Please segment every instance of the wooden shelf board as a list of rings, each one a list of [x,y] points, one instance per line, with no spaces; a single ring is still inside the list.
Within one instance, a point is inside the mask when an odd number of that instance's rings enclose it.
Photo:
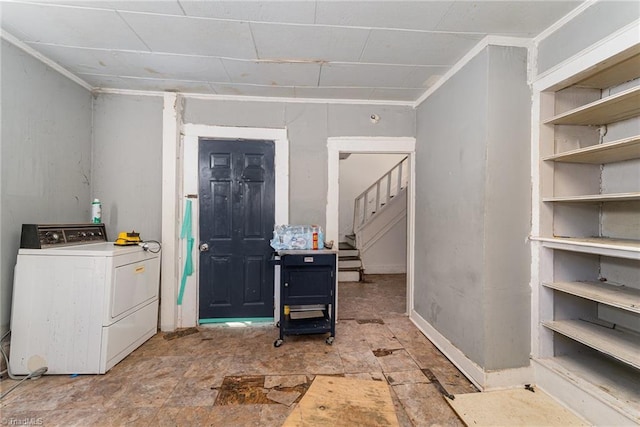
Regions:
[[[599,238],[595,237],[589,238],[548,237],[547,237],[532,237],[531,239],[537,241],[541,241],[544,247],[569,251],[595,254],[620,258],[633,259],[640,260],[640,241],[636,240],[623,239]]]
[[[612,123],[640,115],[640,86],[638,86],[621,92],[555,116],[543,122],[547,124],[584,125],[599,125]]]
[[[595,74],[576,83],[576,86],[603,89],[617,85],[634,79],[640,77],[640,54],[637,54],[621,62],[600,71]]]
[[[555,197],[543,198],[543,202],[548,202],[585,203],[602,202],[625,201],[631,201],[640,200],[640,192],[633,192],[631,193],[617,193],[603,194],[589,195],[573,196]]]
[[[638,77],[638,71],[640,68],[636,67],[640,50],[640,44],[636,44],[629,48],[562,81],[547,89],[551,91],[557,91],[570,86],[599,88],[603,89],[623,83]]]
[[[636,135],[631,137],[619,140],[560,153],[542,159],[548,161],[575,163],[600,164],[611,163],[640,158],[640,135]]]
[[[640,376],[640,372],[631,368],[595,353],[586,352],[576,354],[557,356],[549,358],[534,359],[535,362],[554,372],[593,396],[622,412],[632,419],[640,419]]]
[[[602,303],[628,311],[640,314],[640,289],[631,288],[627,286],[612,285],[605,282],[593,282],[581,281],[571,282],[559,281],[561,282],[543,283],[543,286],[554,289],[573,295]]]
[[[637,369],[640,369],[640,336],[632,333],[616,329],[612,329],[581,320],[562,320],[560,321],[553,321],[541,322],[544,326],[554,331],[583,344]]]

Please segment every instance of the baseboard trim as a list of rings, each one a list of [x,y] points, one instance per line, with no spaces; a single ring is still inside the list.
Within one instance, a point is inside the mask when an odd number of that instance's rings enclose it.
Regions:
[[[410,319],[427,338],[480,390],[484,390],[484,370],[470,359],[434,328],[419,314],[413,309],[410,314]]]
[[[470,359],[444,336],[432,326],[419,314],[415,310],[411,310],[410,318],[415,325],[477,388],[484,391],[519,387],[525,384],[532,384],[534,376],[533,371],[531,366],[495,371],[486,371]]]

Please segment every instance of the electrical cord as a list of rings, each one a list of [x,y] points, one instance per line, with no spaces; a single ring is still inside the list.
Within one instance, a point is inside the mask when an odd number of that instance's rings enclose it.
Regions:
[[[161,243],[155,240],[147,240],[143,242],[138,245],[142,247],[144,251],[148,251],[155,254],[155,253],[159,253],[161,250]],[[158,246],[153,249],[149,246],[149,245],[149,243],[152,243]]]
[[[24,380],[29,379],[35,379],[40,377],[48,371],[48,367],[42,367],[36,370],[25,376],[17,376],[12,374],[10,368],[9,359],[4,349],[3,342],[7,336],[12,332],[9,329],[0,339],[0,351],[5,361],[7,367],[6,371],[11,379],[20,381],[9,389],[0,395],[0,400],[2,399],[21,384]]]
[[[26,380],[29,379],[33,379],[41,377],[43,374],[47,372],[48,368],[47,367],[43,367],[34,371],[28,375],[22,378],[21,380],[6,391],[0,395],[0,400],[4,398],[6,396],[12,391],[20,385]]]

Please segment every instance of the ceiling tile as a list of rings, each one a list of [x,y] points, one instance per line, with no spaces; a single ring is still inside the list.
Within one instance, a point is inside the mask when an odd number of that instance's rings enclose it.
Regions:
[[[197,0],[0,0],[2,29],[98,87],[162,91],[170,90],[241,95],[333,99],[414,101],[487,34],[518,35],[536,35],[580,4],[583,0],[526,1],[512,0],[490,1],[450,0],[298,1],[244,0],[239,1]]]
[[[314,24],[315,8],[315,1],[271,1],[267,2],[249,1],[199,1],[181,0],[180,3],[187,15],[194,16],[199,16],[223,19],[249,21],[272,22],[305,23],[310,24]]]
[[[251,26],[259,58],[264,59],[326,61],[336,61],[357,62],[359,58],[367,38],[369,30],[334,27],[267,24],[260,24],[252,23]]]
[[[443,66],[452,65],[481,40],[485,35],[432,33],[392,30],[383,30],[373,29],[360,62]]]
[[[534,36],[552,24],[578,6],[583,1],[559,1],[495,1],[455,2],[438,26],[438,30],[453,31],[466,31],[525,36]]]
[[[295,98],[336,99],[351,99],[366,100],[371,99],[372,89],[370,88],[326,88],[295,87]]]
[[[133,1],[113,0],[57,0],[56,3],[69,5],[79,7],[84,7],[108,9],[127,11],[132,11],[180,15],[185,15],[177,0],[137,0]],[[34,0],[36,3],[38,0]]]
[[[34,48],[60,64],[68,64],[69,70],[76,73],[92,73],[122,76],[156,78],[168,79],[173,78],[185,80],[230,82],[229,78],[219,58],[208,57],[175,55],[144,52],[115,51],[45,45],[29,44]]]
[[[437,25],[454,2],[450,1],[375,1],[367,4],[355,1],[321,1],[317,2],[316,23],[321,24],[386,28],[392,28],[426,30],[435,30]]]
[[[145,46],[115,11],[25,3],[6,3],[2,4],[2,12],[1,16],[2,28],[17,36],[22,36],[23,41],[40,41],[52,44],[59,44],[72,46],[136,50],[148,50]]]
[[[224,84],[212,83],[211,86],[217,94],[224,95],[252,96],[269,97],[294,97],[294,88],[292,87],[252,85],[232,84]]]
[[[129,12],[120,12],[121,15],[133,29],[144,41],[152,51],[169,53],[232,57],[237,58],[256,59],[255,51],[248,23],[196,18],[160,15],[151,15]]]
[[[426,82],[431,76],[444,74],[449,67],[400,66],[388,65],[366,64],[341,64],[331,63],[322,65],[320,80],[320,86],[372,87],[405,88],[426,88]]]
[[[228,73],[232,78],[232,83],[250,83],[264,85],[294,86],[298,85],[309,86],[317,86],[320,70],[320,64],[312,63],[277,63],[231,60],[223,59],[222,61]]]
[[[174,80],[150,79],[144,79],[125,77],[105,76],[86,74],[79,74],[80,77],[95,88],[101,88],[131,90],[154,91],[163,91],[206,94],[213,94],[214,92],[209,84],[205,82],[197,82]]]

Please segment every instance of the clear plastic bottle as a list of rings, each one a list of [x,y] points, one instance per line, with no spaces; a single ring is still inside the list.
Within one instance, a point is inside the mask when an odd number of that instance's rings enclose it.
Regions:
[[[101,204],[100,200],[96,198],[97,199],[94,199],[91,205],[91,222],[94,223],[98,224],[102,222],[102,213]]]

